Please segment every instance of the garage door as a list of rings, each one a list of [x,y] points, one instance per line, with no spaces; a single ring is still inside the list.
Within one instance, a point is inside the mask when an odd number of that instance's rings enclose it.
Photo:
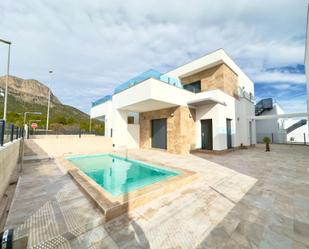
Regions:
[[[167,124],[166,119],[153,119],[152,122],[152,147],[155,148],[166,149],[167,147]]]

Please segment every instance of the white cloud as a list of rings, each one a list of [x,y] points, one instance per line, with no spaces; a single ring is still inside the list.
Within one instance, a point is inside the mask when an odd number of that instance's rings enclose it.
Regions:
[[[294,98],[296,99],[284,100],[279,101],[279,105],[282,106],[286,114],[287,113],[295,113],[307,112],[307,108],[306,103],[303,99],[298,98]]]
[[[90,1],[72,0],[63,1],[59,0],[1,0],[0,5],[0,36],[12,40],[12,74],[28,78],[36,78],[48,84],[63,101],[88,111],[90,102],[103,95],[110,93],[115,86],[133,76],[150,68],[166,71],[220,47],[224,48],[253,79],[273,83],[279,81],[304,82],[302,76],[264,72],[264,68],[298,64],[303,63],[307,1],[303,0],[248,1],[244,0],[233,1],[227,0],[216,1],[194,0],[189,2],[185,0],[152,0],[142,1],[138,0],[120,1],[94,0]],[[0,56],[0,73],[5,75],[5,56]],[[55,71],[53,78],[49,79],[48,72],[51,68]],[[5,48],[0,47],[0,54],[5,54]]]
[[[286,82],[298,84],[305,84],[306,82],[306,80],[305,75],[301,74],[286,73],[276,72],[267,72],[263,71],[265,72],[255,73],[253,76],[253,78],[255,82],[272,83],[286,83]]]

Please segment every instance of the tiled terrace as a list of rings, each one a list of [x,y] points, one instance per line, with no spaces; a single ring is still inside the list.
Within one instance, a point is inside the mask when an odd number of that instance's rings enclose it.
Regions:
[[[241,150],[222,155],[213,156],[201,154],[182,156],[149,150],[136,150],[128,152],[130,157],[163,165],[172,165],[198,172],[202,175],[201,179],[193,184],[185,186],[109,222],[105,222],[103,216],[67,174],[57,164],[57,160],[49,160],[43,157],[38,162],[33,158],[24,164],[24,170],[17,187],[17,192],[5,227],[15,227],[15,240],[28,236],[28,248],[197,248],[276,248],[280,249],[291,248],[309,248],[309,147],[299,146],[273,146],[270,153],[264,152],[264,147],[258,146],[247,150]],[[47,154],[32,143],[28,146],[33,148],[27,154]]]

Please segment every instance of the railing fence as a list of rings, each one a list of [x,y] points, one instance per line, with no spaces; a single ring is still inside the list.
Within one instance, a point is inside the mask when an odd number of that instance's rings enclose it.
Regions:
[[[309,144],[309,134],[304,132],[300,132],[291,134],[282,133],[278,132],[279,133],[257,133],[256,135],[257,143],[263,143],[264,136],[270,138],[271,143],[276,144],[302,144],[306,145]]]
[[[74,130],[63,130],[59,131],[55,130],[50,130],[46,132],[45,130],[34,130],[30,128],[29,127],[28,134],[28,138],[35,137],[33,136],[56,135],[75,135],[80,137],[83,135],[91,135],[100,136],[104,136],[104,131],[100,132],[96,131],[91,131],[91,132],[80,129]]]
[[[0,120],[0,146],[2,146],[7,143],[9,142],[13,142],[13,141],[23,137],[24,132],[23,128],[17,126],[13,124],[8,123],[4,120]]]

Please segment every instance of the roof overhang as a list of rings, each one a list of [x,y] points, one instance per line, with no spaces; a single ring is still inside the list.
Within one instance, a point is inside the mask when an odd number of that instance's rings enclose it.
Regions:
[[[219,89],[215,90],[197,93],[192,96],[187,102],[188,105],[192,107],[194,107],[211,104],[220,104],[226,106],[226,102],[224,100],[226,99],[227,95],[223,92],[220,90]]]
[[[152,99],[148,99],[148,100],[141,101],[118,109],[123,110],[135,112],[145,112],[158,110],[163,109],[165,109],[178,106],[178,105],[166,102],[156,100]]]
[[[196,69],[186,72],[185,72],[178,76],[180,77],[178,78],[182,78],[181,79],[189,76],[194,75],[205,70],[212,68],[225,63],[222,59],[218,59],[218,60],[213,62],[206,65],[201,65],[196,67]]]
[[[198,106],[210,104],[220,104],[226,106],[226,103],[223,101],[221,101],[215,98],[211,97],[206,97],[204,98],[191,101],[188,102],[188,105],[193,106]]]
[[[93,106],[90,110],[90,117],[93,118],[100,119],[104,119],[105,117],[106,115],[107,117],[109,112],[110,114],[112,107],[112,101],[110,100],[103,103]]]
[[[199,72],[213,67],[224,63],[225,64],[238,75],[242,73],[240,69],[233,61],[225,52],[222,48],[211,53],[197,59],[177,68],[171,71],[166,73],[167,76],[174,77],[183,78],[197,73]]]
[[[177,106],[181,106],[187,105],[187,100],[191,98],[194,93],[188,91],[166,83],[156,79],[150,78],[121,92],[114,95],[113,100],[116,109],[129,111],[140,112],[144,112],[168,108]]]

